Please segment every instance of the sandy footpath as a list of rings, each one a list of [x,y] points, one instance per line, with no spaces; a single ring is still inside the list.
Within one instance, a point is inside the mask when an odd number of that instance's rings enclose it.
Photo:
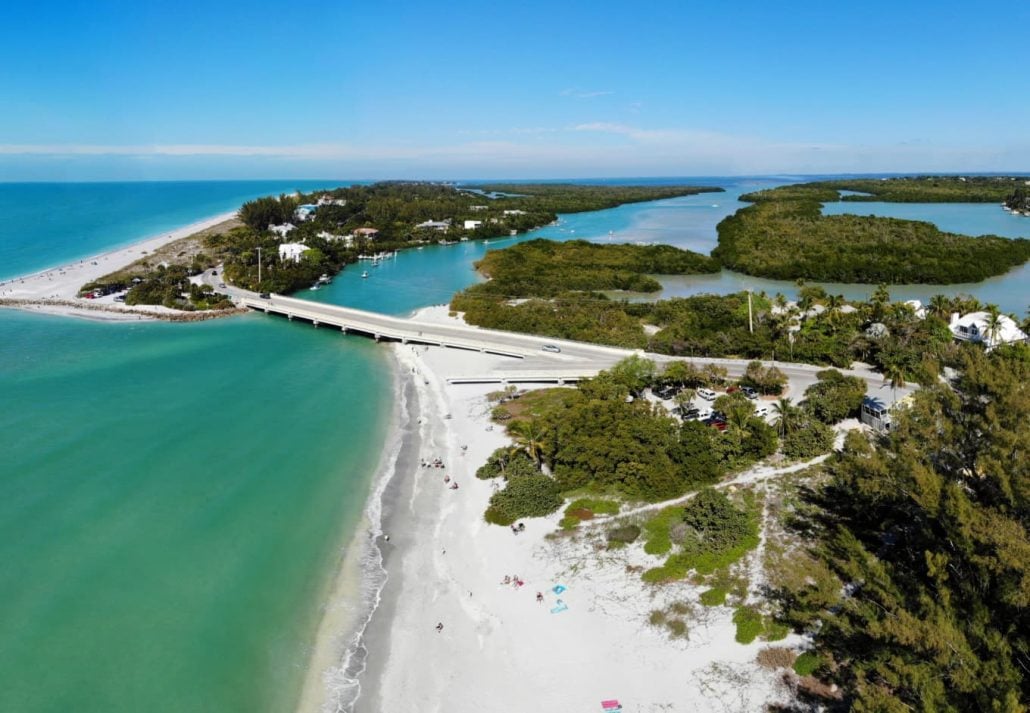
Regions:
[[[97,319],[126,319],[135,320],[145,317],[166,317],[177,312],[160,306],[140,306],[130,307],[114,302],[111,296],[98,300],[88,300],[77,297],[80,288],[91,281],[122,268],[142,257],[167,244],[211,227],[234,217],[236,210],[207,218],[156,236],[150,237],[121,248],[28,275],[0,281],[0,306],[15,307],[32,311]]]
[[[523,534],[485,523],[482,514],[498,482],[476,480],[474,472],[507,438],[500,427],[491,428],[486,395],[495,385],[448,385],[442,375],[466,370],[477,360],[501,358],[435,348],[396,346],[401,375],[419,392],[421,459],[443,459],[445,468],[424,468],[418,462],[395,474],[392,512],[383,524],[391,538],[386,551],[387,580],[380,605],[365,633],[366,665],[355,710],[361,713],[404,711],[463,713],[510,710],[568,713],[602,711],[600,701],[617,698],[627,711],[755,711],[787,694],[777,674],[760,668],[753,661],[765,644],[737,645],[729,607],[705,608],[697,605],[699,589],[684,582],[655,589],[641,583],[639,569],[660,563],[637,548],[607,553],[600,545],[601,527],[593,535],[553,538],[560,515],[527,521]],[[672,639],[646,622],[650,612],[675,600],[695,605],[688,639]],[[525,581],[521,589],[501,583],[507,574]],[[453,491],[444,481],[445,474],[460,487]],[[559,596],[552,589],[559,584],[566,588]],[[322,710],[340,710],[329,703]],[[437,307],[434,317],[446,318]]]

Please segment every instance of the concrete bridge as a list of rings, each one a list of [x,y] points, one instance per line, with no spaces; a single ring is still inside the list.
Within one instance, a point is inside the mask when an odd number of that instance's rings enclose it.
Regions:
[[[661,364],[683,359],[698,365],[715,364],[724,367],[731,378],[742,377],[749,360],[696,357],[676,357],[560,339],[486,329],[467,325],[438,323],[390,316],[368,311],[275,295],[265,298],[235,290],[238,305],[293,320],[302,320],[319,327],[324,326],[380,340],[472,351],[506,358],[473,373],[455,373],[444,375],[449,383],[569,383],[593,376],[635,353]],[[826,367],[803,364],[776,362],[776,366],[789,377],[792,397],[798,399],[808,385],[817,382],[816,373]],[[870,370],[845,370],[841,373],[860,377],[866,381],[869,394],[877,396],[887,403],[893,403],[894,391],[884,384],[882,375]],[[897,389],[899,399],[913,390],[909,386]],[[762,361],[767,366],[773,363]]]
[[[469,377],[465,383],[495,381],[571,381],[595,375],[633,353],[629,350],[531,335],[484,329],[467,325],[445,324],[395,317],[367,311],[276,295],[266,298],[249,295],[237,296],[237,303],[241,306],[294,320],[302,320],[317,326],[333,327],[342,331],[383,340],[472,351],[520,360],[519,369],[508,377]]]

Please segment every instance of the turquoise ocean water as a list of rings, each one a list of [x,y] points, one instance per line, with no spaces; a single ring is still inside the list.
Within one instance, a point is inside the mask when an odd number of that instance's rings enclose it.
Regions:
[[[0,280],[55,266],[182,226],[210,216],[234,210],[244,201],[264,195],[313,190],[340,184],[331,181],[288,180],[252,181],[124,182],[116,183],[10,183],[0,184],[0,249]]]
[[[373,342],[257,315],[195,324],[104,324],[0,310],[0,642],[0,711],[287,711],[294,704],[335,565],[358,520],[385,440],[392,388],[387,360]],[[48,199],[56,216],[40,223],[37,211],[25,210],[0,233],[0,274],[11,276],[105,249],[225,210],[254,195],[315,187],[325,182],[0,185],[0,207]],[[471,263],[486,252],[526,237],[406,251],[359,278],[364,264],[348,267],[328,288],[301,296],[398,314],[440,302],[477,279]],[[728,191],[567,217],[533,236],[669,243],[705,252],[715,245],[715,224],[738,207],[737,194],[777,182],[726,180]],[[686,280],[665,293],[727,292],[748,285],[792,294],[795,286],[725,273]],[[989,291],[1004,309],[1022,313],[1028,300],[1027,277],[1018,270],[964,291]],[[978,234],[997,228],[976,229],[979,206],[950,207]],[[171,187],[177,198],[158,198],[150,211],[154,185]],[[938,206],[907,207],[932,220]]]

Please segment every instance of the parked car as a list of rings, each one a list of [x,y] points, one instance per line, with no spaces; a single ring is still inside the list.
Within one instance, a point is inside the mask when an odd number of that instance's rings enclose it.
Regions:
[[[218,285],[219,288],[222,289],[226,288],[226,286],[224,282],[220,282]]]
[[[557,346],[552,344],[546,344],[541,347],[542,351],[553,353],[560,353],[561,349]]]
[[[716,392],[710,389],[702,388],[697,390],[697,395],[703,399],[710,401],[714,401],[717,396]]]
[[[262,299],[270,299],[270,294],[266,292],[264,292],[259,294],[259,298]]]
[[[702,421],[704,424],[715,428],[720,431],[726,431],[727,425],[725,421],[712,417],[711,417]]]
[[[757,390],[749,386],[743,386],[740,390],[746,397],[753,400],[758,398],[758,394]]]
[[[681,411],[680,412],[681,417],[685,420],[697,420],[701,418],[701,413],[699,409],[695,408],[689,408]]]

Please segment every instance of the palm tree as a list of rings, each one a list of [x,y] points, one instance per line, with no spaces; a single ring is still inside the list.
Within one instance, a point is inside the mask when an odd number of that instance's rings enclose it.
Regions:
[[[841,295],[830,295],[825,299],[825,304],[827,311],[827,320],[830,325],[835,325],[838,317],[840,308],[845,304],[845,298]]]
[[[774,413],[776,417],[774,423],[781,438],[795,431],[801,424],[801,409],[793,404],[788,398],[780,397],[772,406]]]
[[[999,307],[993,303],[987,306],[988,315],[985,323],[988,340],[987,348],[991,348],[996,345],[998,336],[1001,331],[1003,326],[1002,317]]]
[[[544,439],[545,429],[538,419],[530,419],[525,421],[518,421],[511,424],[507,429],[508,433],[513,439],[517,448],[525,452],[534,462],[538,469],[542,470],[543,462],[543,450],[545,443]]]
[[[903,367],[897,363],[890,363],[885,366],[883,371],[885,384],[889,383],[892,389],[893,402],[897,401],[896,393],[898,387],[905,387],[905,372]]]
[[[928,309],[929,313],[943,319],[947,319],[951,310],[951,302],[945,295],[938,294],[931,297],[928,304]]]

